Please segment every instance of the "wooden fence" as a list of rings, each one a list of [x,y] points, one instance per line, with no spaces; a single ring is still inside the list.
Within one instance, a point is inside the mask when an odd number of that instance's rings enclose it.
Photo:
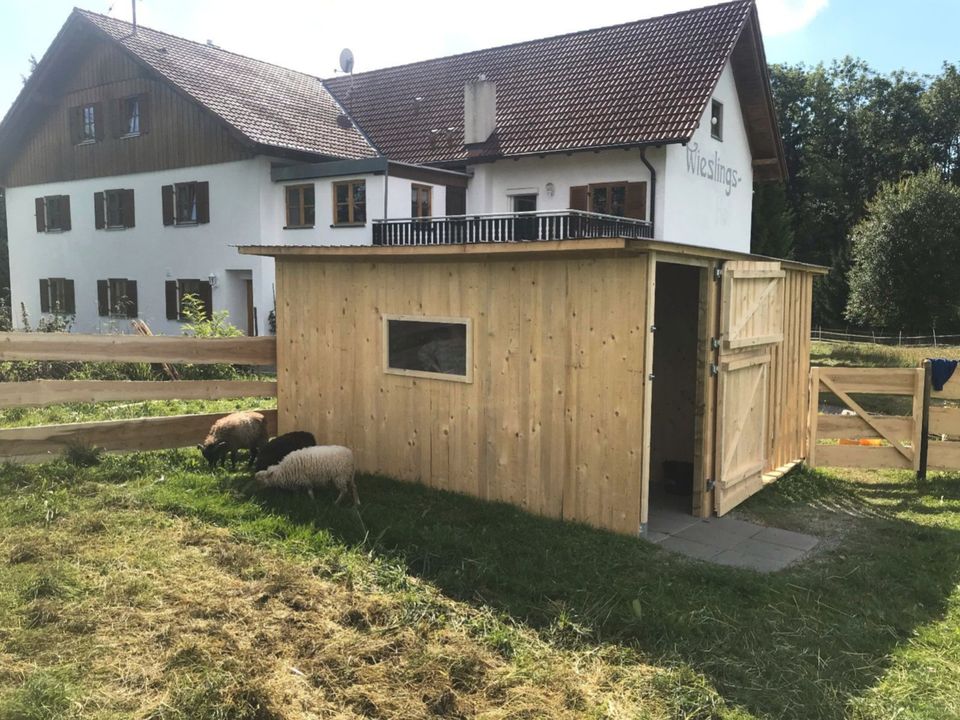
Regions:
[[[125,362],[274,365],[276,361],[276,340],[272,337],[254,337],[202,339],[185,337],[18,333],[0,333],[0,360],[29,360],[95,362]],[[0,459],[25,462],[48,459],[73,444],[95,445],[109,451],[166,449],[193,445],[200,442],[213,422],[228,413],[203,414],[145,418],[0,429]],[[216,399],[243,397],[276,397],[276,382],[258,380],[150,381],[36,380],[27,382],[0,383],[0,408],[41,406],[72,402]],[[270,432],[276,433],[276,410],[264,410]]]
[[[811,403],[809,429],[810,439],[807,462],[812,467],[896,468],[911,469],[923,476],[927,470],[960,470],[960,395],[960,376],[951,379],[940,392],[931,389],[929,363],[925,362],[920,368],[837,368],[815,367],[811,369]],[[826,404],[820,402],[823,393],[830,398]]]

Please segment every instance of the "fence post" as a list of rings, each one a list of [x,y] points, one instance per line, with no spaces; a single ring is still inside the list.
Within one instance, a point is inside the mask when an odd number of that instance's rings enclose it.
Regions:
[[[916,471],[916,478],[918,482],[926,481],[926,476],[928,460],[929,430],[929,412],[931,395],[932,369],[930,359],[922,360],[923,375],[922,400],[919,440],[919,447],[914,449],[917,454]]]
[[[809,390],[810,394],[806,462],[808,467],[816,467],[816,453],[818,426],[819,401],[820,381],[819,377],[820,367],[812,367],[810,371],[810,385]]]

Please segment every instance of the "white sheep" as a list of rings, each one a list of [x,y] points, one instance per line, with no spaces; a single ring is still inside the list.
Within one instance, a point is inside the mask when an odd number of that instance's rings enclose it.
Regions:
[[[348,492],[352,492],[353,501],[356,506],[360,504],[355,482],[355,465],[353,452],[349,448],[335,445],[309,447],[294,451],[282,459],[280,463],[255,474],[255,481],[262,486],[290,489],[305,489],[313,500],[313,488],[332,484],[340,491],[335,503],[339,504]]]

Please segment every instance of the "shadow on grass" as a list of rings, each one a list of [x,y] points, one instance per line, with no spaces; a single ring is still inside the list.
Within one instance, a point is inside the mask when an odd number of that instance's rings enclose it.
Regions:
[[[804,506],[814,512],[835,512],[847,530],[840,546],[799,566],[771,576],[688,561],[642,541],[525,514],[512,506],[488,503],[379,477],[359,478],[362,523],[354,510],[331,506],[333,493],[319,494],[315,505],[301,496],[272,491],[249,496],[259,507],[254,514],[285,518],[297,532],[327,532],[340,541],[400,560],[412,574],[430,581],[451,597],[488,606],[563,641],[558,625],[578,628],[565,639],[571,643],[615,643],[639,649],[656,662],[691,667],[707,675],[727,701],[759,716],[805,718],[847,716],[850,702],[875,684],[888,665],[891,653],[921,626],[941,619],[960,575],[960,507],[950,527],[923,526],[898,518],[896,514],[931,507],[946,495],[954,502],[960,497],[960,482],[946,477],[919,489],[909,483],[849,483],[809,470],[769,488],[748,502],[749,509],[764,518]],[[236,522],[218,516],[219,500],[205,510],[199,493],[193,501],[178,500],[170,507],[236,526]],[[224,474],[217,477],[221,489],[237,491],[244,480]],[[254,533],[258,519],[252,517],[239,530]]]

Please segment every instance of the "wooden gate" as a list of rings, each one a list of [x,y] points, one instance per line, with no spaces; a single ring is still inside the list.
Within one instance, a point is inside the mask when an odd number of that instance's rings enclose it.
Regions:
[[[763,487],[762,475],[766,462],[766,426],[769,398],[768,392],[771,361],[770,347],[783,341],[784,272],[778,262],[737,261],[724,264],[722,279],[721,327],[718,370],[715,470],[716,480],[714,497],[717,515],[722,515]]]

